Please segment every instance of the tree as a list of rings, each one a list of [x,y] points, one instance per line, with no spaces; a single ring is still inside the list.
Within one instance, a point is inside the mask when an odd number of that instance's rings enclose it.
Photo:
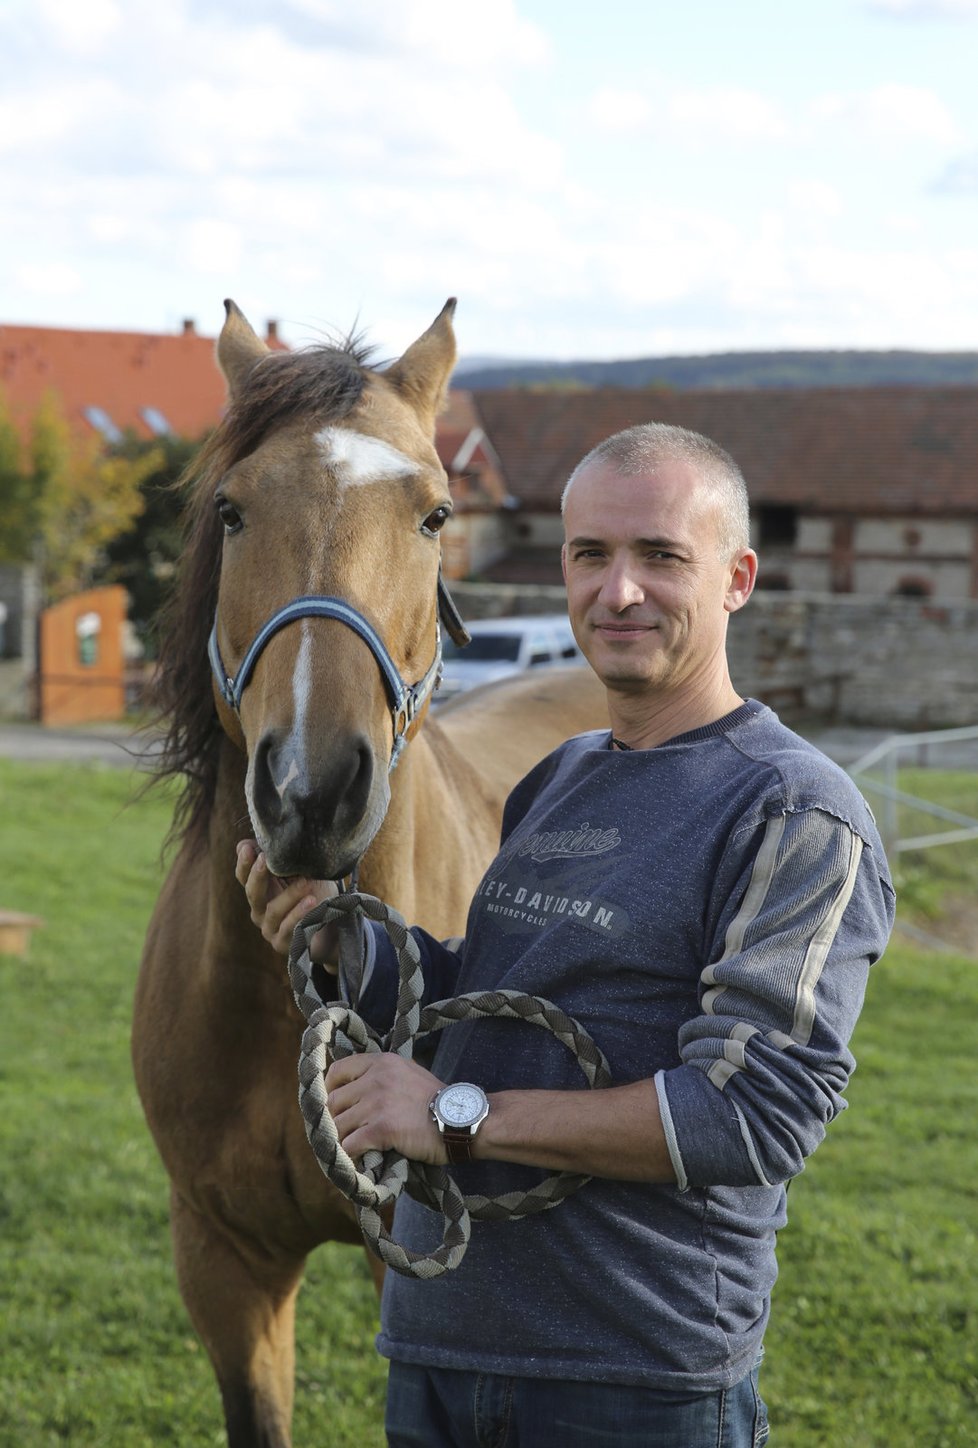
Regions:
[[[132,460],[144,457],[151,450],[161,457],[160,465],[144,478],[140,486],[144,506],[128,530],[111,541],[105,551],[104,581],[122,583],[130,595],[130,616],[150,656],[156,652],[155,626],[171,585],[183,544],[182,516],[184,496],[177,484],[201,444],[168,435],[152,445],[133,437],[128,438],[118,445],[118,451]]]
[[[32,557],[33,543],[38,531],[39,519],[30,471],[26,465],[19,431],[13,419],[5,395],[0,391],[0,562],[17,563],[28,561]]]
[[[3,506],[2,556],[11,561],[40,563],[43,590],[48,600],[64,597],[94,583],[104,562],[105,548],[112,539],[129,529],[145,505],[139,485],[162,464],[162,452],[151,448],[135,458],[105,449],[99,437],[86,437],[71,430],[55,394],[47,393],[31,420],[27,445],[23,446],[7,411],[0,415],[0,502]]]

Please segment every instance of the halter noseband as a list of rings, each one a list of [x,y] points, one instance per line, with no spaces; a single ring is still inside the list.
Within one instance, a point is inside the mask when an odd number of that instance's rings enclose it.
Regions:
[[[442,661],[440,627],[436,618],[436,643],[434,659],[423,677],[413,685],[405,685],[380,635],[361,613],[343,600],[333,596],[311,595],[296,598],[275,612],[261,627],[247,650],[235,675],[228,674],[219,650],[216,618],[208,639],[208,657],[223,699],[236,713],[240,711],[241,699],[261,653],[275,634],[290,623],[309,616],[331,618],[351,628],[369,647],[379,666],[390,700],[393,729],[393,745],[389,769],[394,770],[406,741],[407,731],[423,704],[440,682]],[[439,613],[453,639],[460,644],[469,641],[467,632],[439,573],[438,586]]]

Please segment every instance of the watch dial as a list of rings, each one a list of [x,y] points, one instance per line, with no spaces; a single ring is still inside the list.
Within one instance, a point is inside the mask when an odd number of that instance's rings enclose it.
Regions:
[[[465,1085],[451,1088],[442,1095],[438,1103],[440,1113],[446,1121],[454,1125],[463,1125],[471,1123],[479,1115],[482,1105],[480,1094]]]

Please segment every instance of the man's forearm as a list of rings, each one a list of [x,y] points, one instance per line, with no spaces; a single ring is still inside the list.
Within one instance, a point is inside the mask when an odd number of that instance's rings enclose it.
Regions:
[[[623,1086],[591,1091],[514,1090],[490,1094],[490,1113],[476,1135],[473,1153],[475,1159],[505,1161],[620,1180],[674,1182],[676,1178],[665,1139],[654,1082],[650,1079]]]

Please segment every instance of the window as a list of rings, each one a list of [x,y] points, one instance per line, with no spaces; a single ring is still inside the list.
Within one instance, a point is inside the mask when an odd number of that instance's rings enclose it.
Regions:
[[[758,525],[758,541],[760,547],[793,546],[797,541],[798,521],[797,510],[792,506],[777,504],[761,504],[756,509]]]
[[[86,419],[102,436],[105,440],[111,443],[119,443],[122,439],[122,433],[105,410],[100,407],[92,405],[83,408],[83,414]]]
[[[900,579],[894,591],[894,596],[909,598],[929,598],[933,592],[933,584],[929,579],[918,577],[905,577]]]
[[[530,636],[528,662],[529,666],[540,665],[550,663],[553,657],[550,638],[547,634],[536,633]]]
[[[140,415],[152,433],[156,436],[168,436],[172,434],[173,430],[164,414],[159,409],[150,406],[140,408]]]
[[[443,639],[443,659],[448,660],[459,659],[468,662],[517,662],[519,658],[521,639],[521,635],[517,633],[502,633],[473,633],[471,641],[463,647],[456,646],[451,639]]]

